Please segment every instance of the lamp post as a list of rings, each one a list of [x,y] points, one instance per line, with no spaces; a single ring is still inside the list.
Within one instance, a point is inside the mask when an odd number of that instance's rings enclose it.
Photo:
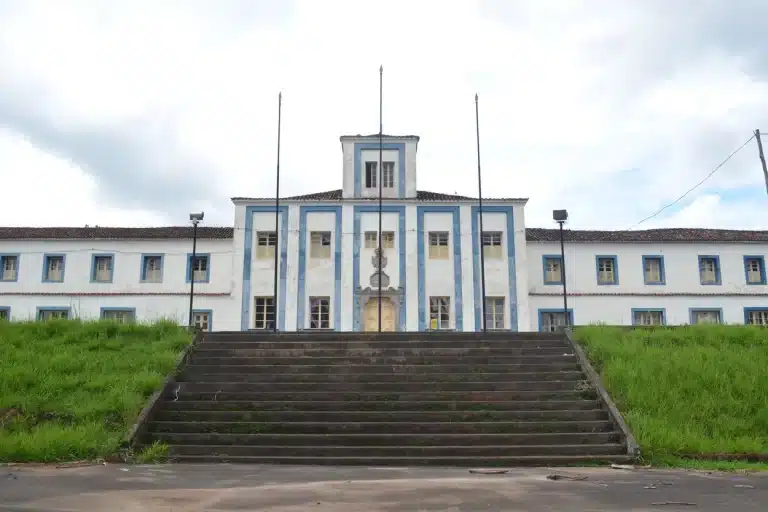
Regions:
[[[195,277],[194,268],[196,261],[196,252],[197,230],[198,224],[204,219],[204,212],[198,213],[190,213],[189,218],[193,226],[193,243],[191,260],[189,265],[190,279],[189,313],[189,318],[188,325],[190,329],[193,327],[193,312],[194,290]]]
[[[553,220],[559,224],[559,231],[561,259],[561,274],[563,289],[563,309],[565,325],[567,328],[569,325],[569,319],[567,297],[566,270],[564,250],[564,224],[568,219],[568,214],[567,210],[564,209],[560,210],[553,210]]]

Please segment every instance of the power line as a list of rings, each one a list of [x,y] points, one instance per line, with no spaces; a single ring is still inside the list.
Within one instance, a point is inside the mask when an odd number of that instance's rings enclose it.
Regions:
[[[703,179],[671,203],[665,206],[654,213],[626,229],[628,231],[653,218],[654,218],[667,209],[678,203],[710,178],[734,156],[745,147],[750,142],[755,138],[755,133],[749,138],[743,144],[733,151]]]

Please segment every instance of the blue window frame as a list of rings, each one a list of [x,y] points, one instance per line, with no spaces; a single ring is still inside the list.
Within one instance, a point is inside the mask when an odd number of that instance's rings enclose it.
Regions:
[[[36,318],[38,321],[47,320],[58,318],[62,318],[67,319],[71,318],[71,307],[55,307],[47,306],[45,307],[38,307],[36,313]]]
[[[195,256],[195,260],[193,263],[193,258],[191,253],[188,253],[187,258],[186,282],[190,284],[193,273],[196,275],[195,283],[207,283],[210,279],[210,254],[206,253],[197,253]]]
[[[715,255],[698,255],[700,283],[702,285],[721,285],[721,273],[719,256]]]
[[[744,323],[750,325],[768,325],[768,307],[744,307]]]
[[[561,255],[542,255],[543,275],[543,281],[545,285],[562,285],[562,260]]]
[[[213,311],[210,309],[194,309],[193,312],[193,325],[198,328],[204,331],[210,332],[212,329]]]
[[[93,253],[91,260],[91,283],[112,283],[113,281],[115,257],[113,253]]]
[[[538,309],[538,327],[540,332],[554,332],[566,325],[566,319],[568,326],[574,326],[574,321],[573,310],[569,308],[567,311],[567,318],[563,309]]]
[[[66,264],[66,254],[50,254],[44,254],[43,260],[42,277],[42,282],[49,283],[63,283],[65,274]]]
[[[642,255],[644,285],[665,285],[665,274],[664,257],[660,255]]]
[[[723,312],[722,308],[689,308],[690,323],[691,325],[704,324],[723,324]]]
[[[641,326],[662,325],[666,325],[666,313],[664,308],[652,308],[648,309],[638,308],[637,309],[633,308],[631,311],[632,317],[632,325]]]
[[[765,258],[761,255],[744,255],[745,280],[747,285],[766,285],[766,279]]]
[[[20,254],[16,253],[4,253],[0,255],[0,281],[5,282],[14,282],[18,281],[19,272]]]
[[[162,283],[163,279],[164,254],[160,253],[155,253],[151,254],[141,254],[140,282],[145,283]]]
[[[10,306],[0,306],[0,320],[8,320],[8,322],[11,318],[11,310]]]
[[[134,322],[136,318],[136,309],[129,307],[100,307],[100,319],[105,320],[111,320],[120,323],[125,323]]]
[[[619,282],[618,267],[618,259],[616,255],[596,255],[596,265],[597,285],[617,285]]]

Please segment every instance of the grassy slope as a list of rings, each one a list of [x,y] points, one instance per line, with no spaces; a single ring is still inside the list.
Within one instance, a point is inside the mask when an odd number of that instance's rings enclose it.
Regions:
[[[89,322],[59,320],[41,323],[32,322],[18,323],[0,322],[0,461],[58,461],[96,458],[115,453],[148,398],[161,384],[174,367],[179,354],[192,339],[185,329],[170,323],[160,323],[153,325],[120,325],[108,322]]]
[[[681,454],[703,455],[716,453],[745,454],[753,453],[768,454],[768,330],[749,326],[694,326],[669,329],[625,329],[595,326],[577,328],[576,333],[602,377],[604,384],[622,412],[637,439],[645,458],[654,462],[663,462]]]

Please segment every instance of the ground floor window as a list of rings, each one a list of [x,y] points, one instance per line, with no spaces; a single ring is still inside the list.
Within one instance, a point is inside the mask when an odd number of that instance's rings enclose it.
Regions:
[[[10,318],[10,308],[6,307],[0,307],[0,320],[9,320]]]
[[[56,319],[68,319],[70,311],[69,308],[39,308],[38,313],[38,320],[44,321]]]
[[[573,324],[572,311],[568,310],[567,314],[563,310],[559,311],[549,311],[540,313],[540,332],[555,332],[565,327]]]
[[[209,311],[193,311],[193,325],[197,328],[203,331],[211,331],[212,321],[212,313]]]
[[[485,301],[485,325],[486,329],[504,329],[504,307],[505,299],[502,297],[488,297]]]
[[[270,330],[274,329],[276,320],[275,313],[275,305],[273,297],[269,296],[270,297],[254,297],[254,316],[255,314],[254,325],[254,329],[265,329]]]
[[[754,325],[768,325],[768,309],[752,309],[746,311],[745,318],[747,324]]]
[[[442,296],[437,296],[429,298],[430,308],[430,329],[450,329],[450,297]]]
[[[722,312],[718,309],[695,309],[691,311],[691,324],[718,324],[722,323]]]
[[[632,315],[633,325],[637,325],[641,326],[646,325],[665,325],[664,310],[634,310]]]
[[[310,329],[330,329],[330,297],[310,297]]]
[[[120,323],[124,323],[131,322],[135,321],[135,311],[132,309],[103,309],[101,312],[101,318],[105,320],[109,320],[114,321]]]

